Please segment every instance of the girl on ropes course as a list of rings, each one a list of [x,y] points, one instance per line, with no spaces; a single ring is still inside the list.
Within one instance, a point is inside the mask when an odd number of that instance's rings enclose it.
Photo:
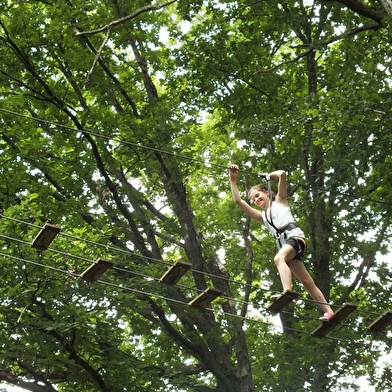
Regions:
[[[231,164],[229,168],[231,191],[234,202],[251,218],[265,225],[269,232],[275,237],[278,251],[274,258],[274,262],[277,267],[283,288],[283,293],[292,288],[292,274],[294,274],[304,286],[310,295],[318,304],[324,313],[320,320],[325,321],[329,320],[334,314],[321,291],[316,285],[301,259],[303,258],[306,248],[305,235],[301,228],[296,225],[287,198],[287,187],[286,172],[282,170],[273,171],[272,173],[262,175],[267,181],[268,187],[261,184],[251,187],[248,193],[248,197],[256,206],[264,211],[251,207],[246,201],[242,200],[237,186],[236,181],[239,171],[239,166]],[[271,191],[270,180],[278,181],[278,190],[276,195]],[[275,300],[281,295],[276,295],[271,298]]]

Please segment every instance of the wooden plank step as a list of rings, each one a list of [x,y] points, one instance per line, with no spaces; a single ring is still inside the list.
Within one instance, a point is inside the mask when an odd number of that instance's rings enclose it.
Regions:
[[[44,227],[41,230],[34,239],[30,245],[32,247],[43,250],[46,250],[57,235],[60,231],[62,229],[58,226],[49,223],[45,223]]]
[[[319,326],[310,334],[312,335],[321,337],[325,336],[333,329],[343,320],[349,316],[357,307],[357,305],[352,303],[346,303],[328,320],[323,320]]]
[[[272,312],[278,312],[288,305],[289,304],[294,300],[300,296],[300,294],[292,290],[287,290],[283,293],[267,307],[268,310]]]
[[[384,331],[387,326],[392,323],[392,311],[388,310],[367,327],[368,330],[372,332],[380,332]]]
[[[99,258],[91,265],[81,274],[81,278],[89,280],[98,280],[106,271],[114,266],[114,262],[110,260],[108,260],[101,258]]]
[[[159,282],[163,283],[172,284],[176,284],[185,273],[191,268],[191,264],[183,261],[177,261],[174,265],[170,267],[166,273],[160,278]]]
[[[191,301],[189,302],[189,306],[200,307],[205,307],[211,303],[212,301],[222,294],[221,292],[213,288],[208,288],[205,290]]]

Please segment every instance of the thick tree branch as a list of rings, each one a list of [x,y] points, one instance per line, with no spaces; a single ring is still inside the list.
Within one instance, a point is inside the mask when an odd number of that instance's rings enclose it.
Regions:
[[[378,23],[381,24],[383,20],[387,15],[387,14],[376,9],[372,7],[366,5],[360,1],[354,0],[322,0],[321,2],[329,3],[332,2],[336,2],[342,4],[353,11],[360,15],[374,20]]]

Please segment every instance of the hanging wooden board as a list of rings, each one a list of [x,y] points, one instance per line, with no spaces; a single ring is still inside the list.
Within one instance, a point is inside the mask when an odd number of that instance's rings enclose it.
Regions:
[[[333,329],[343,320],[357,308],[357,305],[352,303],[346,303],[328,320],[323,320],[321,324],[310,334],[312,335],[321,337],[325,336]]]
[[[272,312],[278,312],[288,305],[294,300],[300,296],[300,294],[294,291],[290,290],[286,290],[286,291],[270,304],[267,309]]]

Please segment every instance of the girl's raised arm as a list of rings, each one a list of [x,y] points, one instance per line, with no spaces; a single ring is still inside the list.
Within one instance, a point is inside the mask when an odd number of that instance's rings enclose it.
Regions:
[[[283,170],[277,170],[268,174],[272,180],[278,180],[278,188],[275,200],[279,203],[284,205],[288,205],[287,196],[287,176],[285,171]]]
[[[249,217],[258,221],[263,222],[261,212],[260,210],[253,208],[245,201],[241,197],[237,185],[236,181],[239,171],[239,167],[236,165],[230,165],[229,168],[230,183],[232,196],[233,200]]]

